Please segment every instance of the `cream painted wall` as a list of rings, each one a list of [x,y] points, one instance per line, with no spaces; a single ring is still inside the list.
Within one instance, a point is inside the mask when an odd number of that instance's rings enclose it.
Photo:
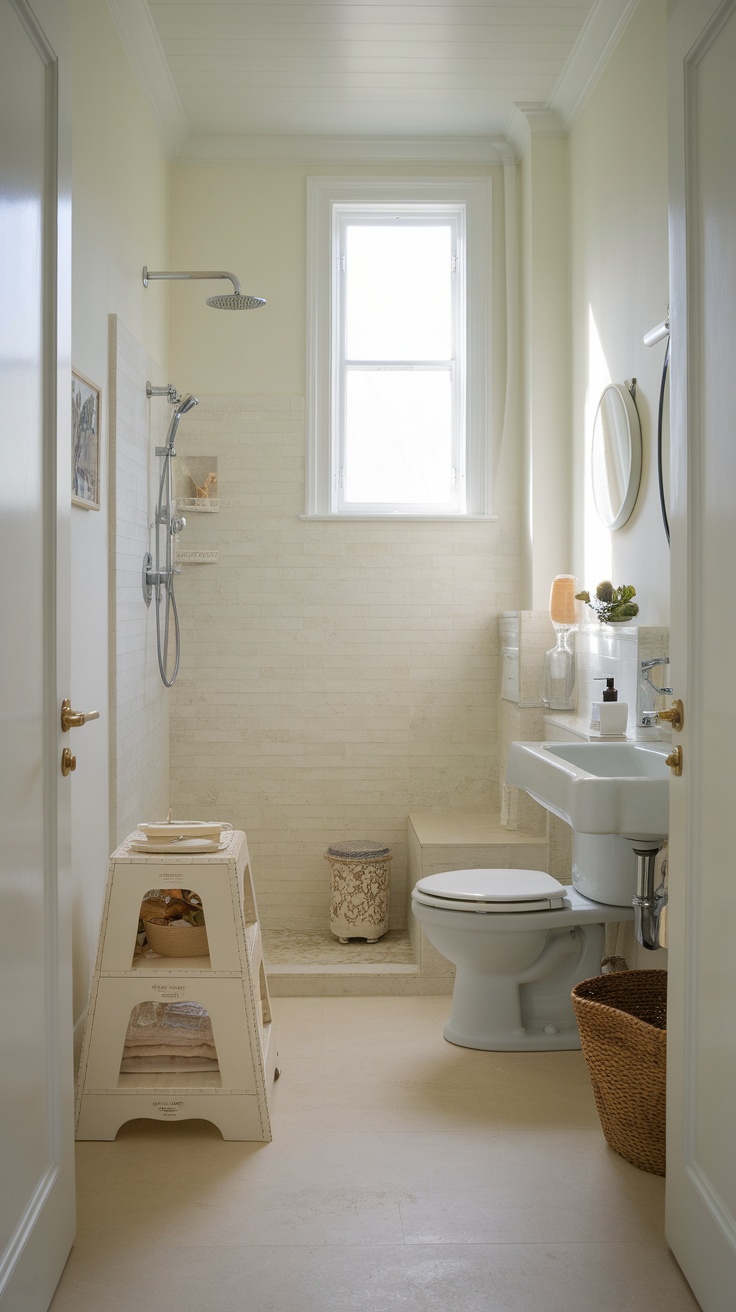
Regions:
[[[253,312],[229,315],[206,307],[205,296],[228,290],[227,284],[171,283],[171,363],[182,388],[225,394],[259,393],[304,395],[306,347],[306,176],[315,175],[491,176],[493,183],[493,230],[497,237],[493,251],[494,429],[500,434],[503,414],[505,364],[505,305],[503,168],[491,167],[404,165],[267,165],[175,161],[172,166],[171,201],[171,258],[176,269],[227,269],[239,276],[243,290],[267,297],[268,306]],[[497,485],[499,501],[508,501],[511,488],[515,497],[517,471],[512,452],[503,451]]]
[[[648,349],[642,344],[642,334],[665,318],[668,300],[666,0],[648,0],[638,6],[617,48],[569,136],[572,273],[574,568],[583,586],[591,588],[610,572],[615,584],[632,583],[637,588],[641,624],[669,624],[669,554],[660,517],[656,467],[656,418],[664,344]],[[602,529],[595,516],[586,471],[586,456],[600,392],[607,381],[621,382],[637,378],[637,403],[641,419],[644,451],[641,492],[629,524],[611,535]]]
[[[73,786],[74,968],[74,1015],[78,1028],[86,1006],[89,979],[96,948],[110,843],[109,827],[108,526],[107,487],[108,315],[116,312],[153,357],[165,363],[167,352],[167,308],[165,299],[146,292],[141,283],[141,265],[165,263],[167,257],[168,187],[167,162],[150,115],[105,5],[96,0],[67,0],[73,23],[73,365],[103,388],[101,511],[72,510],[72,702],[78,709],[100,709],[102,719],[75,732],[73,746],[78,760]]]
[[[551,581],[557,574],[570,572],[572,566],[571,497],[570,299],[569,294],[570,257],[568,143],[559,130],[551,131],[545,115],[543,132],[534,115],[530,118],[531,135],[520,162],[522,254],[523,354],[522,377],[524,520],[522,543],[522,607],[544,610],[548,608]]]
[[[668,299],[667,86],[666,0],[648,0],[638,6],[619,44],[569,137],[570,171],[573,423],[574,568],[583,586],[591,588],[604,577],[635,584],[643,626],[668,626],[670,615],[670,560],[660,515],[656,465],[656,417],[665,344],[646,349],[642,334],[665,318]],[[586,459],[595,411],[603,385],[622,381],[637,378],[637,400],[643,436],[643,469],[639,499],[628,525],[610,535],[599,524],[592,503]],[[628,928],[621,946],[631,966],[640,968],[666,965],[666,952],[651,953],[638,946]]]
[[[394,853],[394,925],[404,923],[406,815],[415,809],[497,809],[498,612],[518,605],[519,441],[513,432],[497,455],[496,523],[306,523],[298,518],[304,506],[306,179],[308,172],[390,174],[407,169],[175,163],[172,169],[172,268],[231,269],[247,290],[267,297],[267,307],[242,315],[218,313],[205,306],[206,285],[172,284],[171,374],[179,388],[200,395],[200,407],[182,422],[177,447],[184,456],[208,454],[218,459],[220,515],[192,515],[182,546],[219,549],[217,566],[184,567],[178,586],[183,632],[182,669],[172,700],[171,778],[173,807],[193,813],[216,812],[247,828],[265,923],[303,929],[327,927],[329,870],[322,857],[327,842],[353,836],[391,842]],[[494,428],[500,444],[505,400],[504,170],[493,167],[494,207]],[[461,175],[489,170],[421,167],[414,174]]]

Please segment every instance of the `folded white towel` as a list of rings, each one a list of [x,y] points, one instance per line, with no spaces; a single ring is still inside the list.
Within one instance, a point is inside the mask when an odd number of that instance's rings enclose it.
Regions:
[[[121,1074],[134,1074],[138,1072],[160,1073],[179,1072],[196,1072],[219,1071],[219,1065],[216,1059],[206,1058],[196,1058],[181,1055],[165,1057],[136,1056],[128,1057],[124,1056],[121,1065]]]

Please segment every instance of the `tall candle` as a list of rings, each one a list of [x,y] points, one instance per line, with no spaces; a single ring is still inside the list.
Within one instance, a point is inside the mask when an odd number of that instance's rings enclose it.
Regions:
[[[578,624],[575,599],[576,583],[575,577],[571,575],[557,575],[552,583],[549,608],[550,618],[553,624],[561,626],[574,626]]]

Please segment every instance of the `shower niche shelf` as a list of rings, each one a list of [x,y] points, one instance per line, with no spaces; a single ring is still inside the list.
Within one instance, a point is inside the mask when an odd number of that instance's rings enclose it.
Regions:
[[[256,902],[245,833],[236,830],[226,835],[220,851],[205,856],[136,854],[127,839],[110,859],[99,947],[92,982],[81,1057],[77,1099],[77,1138],[81,1140],[112,1140],[123,1123],[139,1117],[163,1121],[198,1118],[213,1121],[226,1140],[270,1142],[272,1095],[278,1060],[273,1031]],[[129,1029],[141,1003],[165,1024],[178,1003],[207,1015],[210,1027],[207,1041],[216,1052],[216,1068],[199,1070],[178,1060],[175,1068],[160,1061],[161,1069],[121,1070],[124,1061],[130,1066]],[[196,889],[203,905],[210,956],[187,957],[133,955],[142,902],[150,890],[182,889]]]
[[[219,513],[220,505],[218,475],[218,460],[216,456],[192,456],[180,455],[176,475],[176,503],[179,510],[197,513]]]

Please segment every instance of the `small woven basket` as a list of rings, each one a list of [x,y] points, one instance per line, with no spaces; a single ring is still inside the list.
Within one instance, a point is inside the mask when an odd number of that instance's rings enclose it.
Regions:
[[[659,1175],[665,1175],[666,1048],[666,1010],[667,972],[663,970],[633,970],[594,977],[578,983],[572,991],[572,1001],[604,1137],[613,1150],[637,1168]]]
[[[206,926],[193,926],[182,920],[172,921],[167,924],[159,924],[147,919],[144,924],[149,947],[159,955],[167,957],[196,957],[208,955],[209,950]]]

